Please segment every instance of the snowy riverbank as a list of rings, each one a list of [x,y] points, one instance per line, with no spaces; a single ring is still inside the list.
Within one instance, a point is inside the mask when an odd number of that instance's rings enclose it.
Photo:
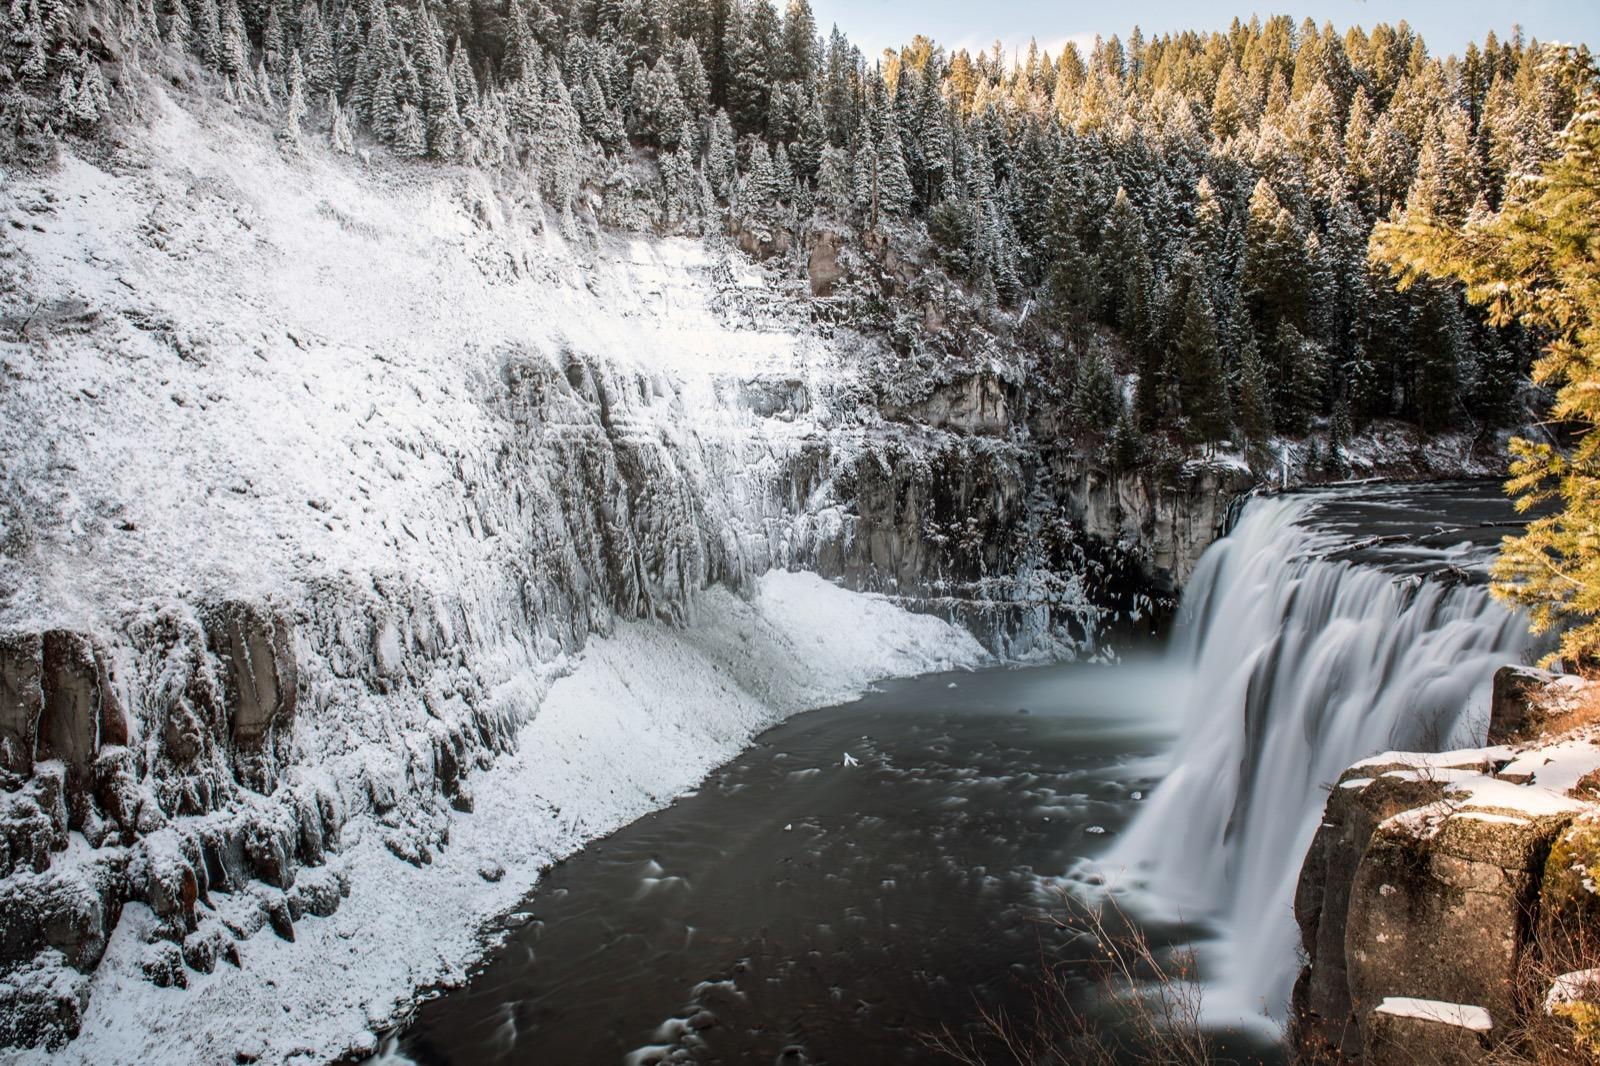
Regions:
[[[849,700],[877,679],[980,665],[987,656],[968,633],[931,617],[907,613],[879,597],[847,592],[809,574],[770,573],[761,579],[749,603],[721,589],[707,592],[688,629],[627,622],[577,655],[567,676],[533,674],[508,684],[499,698],[541,703],[514,754],[475,778],[477,810],[451,814],[450,843],[430,866],[411,866],[388,851],[369,816],[346,824],[344,852],[329,863],[349,878],[351,900],[330,918],[303,918],[292,944],[264,929],[239,945],[242,966],[190,977],[188,989],[157,988],[140,973],[140,955],[152,916],[144,904],[130,903],[95,976],[83,1033],[61,1053],[25,1052],[17,1060],[108,1064],[158,1061],[271,1062],[326,1059],[376,1047],[376,1033],[394,1022],[415,989],[457,981],[485,947],[479,928],[516,905],[546,865],[670,800],[741,749],[755,733],[796,711]]]
[[[951,626],[855,595],[803,643],[783,592],[825,582],[765,573],[810,568],[1008,636],[1026,628],[1034,654],[1069,653],[1102,614],[1075,540],[1052,538],[1054,500],[1028,491],[1030,454],[1009,422],[972,432],[887,421],[861,403],[860,370],[811,325],[787,283],[721,244],[561,230],[541,208],[469,168],[370,167],[322,155],[285,160],[269,133],[222,100],[151,85],[140,130],[114,151],[65,150],[54,169],[13,174],[0,189],[0,249],[18,284],[0,293],[0,314],[27,327],[0,349],[0,764],[7,775],[0,877],[0,1042],[60,1046],[82,1028],[88,1061],[201,1039],[192,1020],[215,1012],[223,1034],[249,1033],[262,1001],[281,995],[261,1060],[288,1058],[294,1032],[322,1053],[358,1039],[404,995],[461,965],[479,920],[514,901],[538,865],[668,799],[782,713],[846,697],[874,677],[975,660],[978,645]],[[595,670],[607,657],[658,676],[611,683],[632,700],[606,733],[574,727],[554,738],[544,690],[578,655]],[[510,850],[500,888],[478,875],[484,853]],[[695,705],[672,702],[694,676],[719,678]],[[1003,559],[986,548],[1026,522],[1031,533]],[[538,780],[548,811],[515,787],[516,766]],[[469,828],[517,817],[529,825],[496,829],[481,848]],[[749,647],[730,627],[777,618]],[[451,884],[471,885],[472,903],[451,902]]]

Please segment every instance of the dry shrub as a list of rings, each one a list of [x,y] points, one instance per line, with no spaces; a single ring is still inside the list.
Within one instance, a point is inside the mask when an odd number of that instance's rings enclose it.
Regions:
[[[1592,677],[1582,677],[1580,683],[1563,679],[1546,686],[1537,698],[1536,705],[1542,734],[1551,739],[1600,725],[1600,682]]]
[[[1495,1066],[1575,1066],[1586,1063],[1600,1063],[1600,976],[1570,1002],[1548,1002],[1550,991],[1563,976],[1590,970],[1600,971],[1600,928],[1593,913],[1566,913],[1544,916],[1535,924],[1533,943],[1520,964],[1517,984],[1521,993],[1517,1016],[1504,1028],[1501,1040],[1487,1061]]]
[[[922,1039],[926,1047],[966,1066],[987,1066],[1007,1062],[1022,1066],[1203,1066],[1219,1062],[1212,1039],[1201,1024],[1201,991],[1192,950],[1159,951],[1112,901],[1090,904],[1063,893],[1063,913],[1046,918],[1047,929],[1067,940],[1066,953],[1049,953],[1041,943],[1038,976],[1032,989],[1032,1009],[1024,1018],[979,1006],[986,1041],[955,1033],[947,1027]],[[1081,1008],[1083,974],[1087,974],[1098,1001],[1094,1009]]]

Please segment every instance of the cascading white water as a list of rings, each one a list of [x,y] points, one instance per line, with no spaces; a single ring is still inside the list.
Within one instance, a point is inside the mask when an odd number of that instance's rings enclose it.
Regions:
[[[1207,1010],[1219,1018],[1266,1014],[1282,1018],[1295,975],[1297,935],[1291,904],[1303,857],[1319,822],[1328,786],[1352,761],[1390,749],[1433,749],[1482,743],[1495,668],[1520,657],[1528,644],[1525,622],[1492,600],[1486,588],[1321,557],[1339,544],[1306,520],[1317,495],[1254,499],[1231,534],[1208,549],[1186,590],[1172,653],[1192,671],[1183,721],[1170,772],[1134,823],[1099,866],[1137,900],[1151,896],[1165,913],[1216,924],[1221,949],[1208,974]],[[1482,566],[1483,558],[1449,552],[1453,565]]]

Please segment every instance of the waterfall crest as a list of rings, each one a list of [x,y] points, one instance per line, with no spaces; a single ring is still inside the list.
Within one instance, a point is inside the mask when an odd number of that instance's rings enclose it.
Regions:
[[[1293,896],[1301,862],[1319,822],[1328,786],[1354,761],[1378,751],[1481,744],[1487,721],[1489,687],[1496,668],[1523,655],[1528,645],[1525,621],[1493,600],[1484,584],[1457,579],[1483,567],[1487,555],[1466,545],[1432,553],[1453,578],[1417,573],[1425,549],[1408,549],[1405,566],[1368,565],[1330,558],[1344,545],[1314,522],[1319,493],[1252,500],[1231,533],[1207,550],[1187,588],[1171,653],[1191,674],[1170,771],[1137,819],[1100,865],[1109,881],[1138,901],[1147,896],[1166,913],[1215,924],[1222,950],[1209,968],[1208,1014],[1283,1017],[1297,966]]]

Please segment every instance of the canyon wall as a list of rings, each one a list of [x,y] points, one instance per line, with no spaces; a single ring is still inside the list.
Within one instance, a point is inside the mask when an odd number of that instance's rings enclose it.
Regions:
[[[121,927],[140,979],[160,988],[213,987],[218,973],[249,963],[261,936],[290,942],[343,909],[367,907],[349,874],[352,847],[376,848],[409,870],[438,864],[481,802],[479,779],[524,746],[552,680],[573,667],[591,639],[639,619],[693,631],[710,588],[751,596],[763,572],[805,568],[905,609],[957,621],[1001,656],[1074,654],[1155,623],[1247,478],[1200,466],[1170,484],[1124,476],[1034,441],[1027,396],[983,360],[945,372],[911,404],[862,404],[865,373],[836,333],[814,329],[796,285],[721,243],[628,238],[554,223],[532,202],[473,172],[282,158],[271,138],[220,102],[153,91],[139,137],[93,150],[68,148],[51,170],[15,176],[0,193],[9,283],[0,298],[10,340],[0,341],[0,786],[0,1042],[48,1051],[74,1039],[95,995],[128,995],[99,965]]]

